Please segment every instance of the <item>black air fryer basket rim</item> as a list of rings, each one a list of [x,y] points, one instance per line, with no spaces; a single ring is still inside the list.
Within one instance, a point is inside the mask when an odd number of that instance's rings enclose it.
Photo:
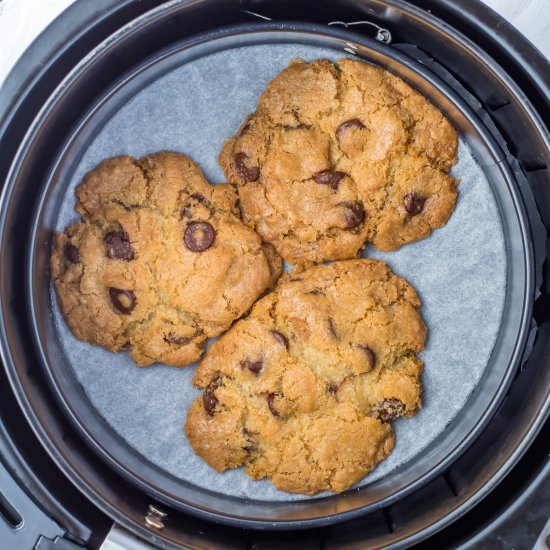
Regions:
[[[524,307],[522,322],[516,326],[504,332],[509,337],[500,336],[500,347],[512,344],[517,335],[515,358],[510,361],[507,355],[493,355],[477,393],[478,400],[470,397],[468,411],[461,415],[461,424],[455,419],[442,437],[438,437],[439,445],[431,444],[425,452],[428,458],[438,449],[453,449],[446,456],[440,455],[430,464],[422,464],[421,473],[415,473],[412,464],[426,462],[424,457],[411,461],[409,479],[403,488],[382,490],[377,487],[396,482],[403,474],[404,467],[360,490],[349,491],[346,495],[291,503],[242,500],[206,492],[165,474],[128,448],[117,435],[113,437],[107,424],[94,416],[93,406],[82,406],[87,400],[73,376],[67,376],[68,366],[54,364],[61,351],[55,348],[47,353],[48,344],[57,338],[51,330],[50,310],[38,305],[48,293],[40,284],[43,280],[44,254],[49,257],[50,244],[43,245],[54,222],[54,217],[44,223],[42,214],[36,214],[31,243],[39,243],[38,250],[32,248],[29,262],[30,300],[29,316],[32,320],[37,348],[54,391],[69,417],[92,448],[129,480],[160,500],[206,518],[229,523],[244,522],[257,527],[268,521],[270,526],[293,527],[304,521],[326,523],[351,517],[388,504],[411,492],[441,472],[475,438],[499,403],[510,382],[529,329],[530,303],[526,296],[532,295],[533,276],[530,270],[532,262],[527,226],[504,225],[505,234],[523,234],[523,247],[508,238],[508,248],[517,251],[517,257],[509,257],[509,263],[526,265],[525,281],[521,276],[513,281],[512,292],[525,283],[524,294],[509,299],[505,319],[510,319],[510,311]],[[338,29],[322,29],[305,25],[263,23],[225,29],[191,40],[189,54],[192,58],[230,47],[237,47],[246,41],[268,43],[278,40],[309,43],[324,30],[343,42],[334,45],[344,47],[353,41],[360,46],[359,37]],[[436,87],[452,98],[455,109],[458,104],[473,126],[478,123],[480,135],[475,137],[475,141],[485,140],[477,149],[483,163],[496,169],[504,156],[494,141],[483,129],[463,101],[434,77],[411,60],[372,41],[361,39],[371,57],[387,67],[394,63],[420,72],[426,81],[432,80]],[[123,96],[117,103],[122,104],[145,84],[138,79],[141,72],[146,84],[182,63],[180,57],[188,50],[179,43],[172,48],[148,60],[114,86]],[[75,151],[69,153],[63,148],[47,181],[67,181],[79,158],[79,154],[94,134],[81,139],[79,127],[68,141]],[[49,192],[58,193],[58,188],[46,185],[37,210],[42,213],[45,204],[52,213],[58,210],[44,199]],[[513,195],[515,190],[511,179],[493,182],[494,193],[508,186]],[[102,126],[101,108],[97,104],[90,110],[89,125],[93,125],[94,116]],[[503,210],[508,206],[508,212],[523,208],[518,194],[513,205],[500,205]],[[378,489],[383,495],[376,500],[360,504],[362,499],[367,501]],[[116,100],[118,94],[112,88],[105,95]],[[110,108],[107,102],[105,117],[120,107]],[[448,439],[454,430],[459,443]],[[124,97],[124,87],[129,84],[130,90]],[[518,268],[508,276],[518,277]],[[195,52],[202,47],[209,48],[206,52]],[[484,145],[492,149],[490,153],[483,151]],[[527,255],[521,259],[520,246]],[[462,128],[464,132],[473,133],[472,129]],[[489,378],[493,381],[493,386],[486,383]],[[148,71],[154,72],[154,77],[148,76]],[[73,146],[72,141],[83,142]]]
[[[502,469],[507,469],[506,467],[511,465],[518,457],[521,453],[521,445],[517,447],[517,448],[513,455],[509,456],[507,463],[501,463]],[[537,422],[543,418],[546,411],[542,410],[540,415],[537,419],[533,419],[533,425],[529,428],[533,428],[525,433],[533,435],[533,430],[536,430]],[[119,521],[124,520],[128,518],[121,517],[117,509],[112,509],[112,505],[106,504],[111,507],[111,515],[116,516]],[[133,528],[143,532],[142,527],[138,524],[133,523]],[[23,394],[19,394],[20,401],[23,405],[23,401],[27,398]],[[42,428],[36,424],[35,429],[40,432]],[[495,485],[493,484],[499,481],[495,478],[489,483]],[[84,489],[86,493],[90,496],[89,490]],[[96,495],[92,493],[92,498],[96,496]],[[481,492],[477,494],[480,498]],[[78,478],[72,482],[76,482]],[[26,406],[29,403],[25,403]],[[32,415],[32,411],[29,413]],[[61,457],[61,463],[63,460]],[[457,516],[456,512],[454,515]],[[537,424],[540,425],[540,422]],[[44,435],[43,433],[40,435]],[[499,478],[500,480],[500,475]],[[104,502],[105,505],[105,501]]]

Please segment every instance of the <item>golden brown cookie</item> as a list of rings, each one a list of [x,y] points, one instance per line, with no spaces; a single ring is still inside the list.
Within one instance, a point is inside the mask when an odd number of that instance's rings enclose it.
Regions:
[[[138,159],[119,157],[104,161],[87,175],[77,189],[77,209],[83,219],[56,235],[51,262],[53,278],[62,311],[74,335],[80,339],[116,352],[129,347],[131,356],[138,365],[145,366],[157,361],[176,366],[188,365],[200,357],[206,338],[217,336],[248,310],[261,293],[275,282],[281,271],[281,260],[255,232],[241,223],[236,205],[236,194],[230,185],[209,185],[196,163],[179,153],[162,152]]]
[[[247,118],[237,134],[225,142],[219,161],[229,181],[237,187],[245,222],[258,231],[265,241],[273,244],[285,260],[299,264],[356,257],[366,240],[381,250],[393,250],[406,243],[428,236],[432,230],[445,224],[454,207],[458,181],[446,175],[457,159],[457,134],[445,117],[426,99],[397,77],[384,70],[356,60],[342,59],[336,65],[324,59],[310,63],[294,62],[269,83],[259,100],[256,112]]]
[[[393,274],[384,262],[372,260],[349,260],[310,268],[297,275],[284,275],[275,290],[257,302],[248,317],[238,322],[211,347],[195,373],[194,384],[205,391],[190,407],[184,431],[196,453],[218,471],[245,465],[247,473],[255,480],[268,476],[278,488],[287,492],[311,494],[326,490],[341,492],[357,482],[392,451],[395,436],[389,422],[400,416],[412,416],[420,406],[420,376],[423,364],[415,355],[423,349],[427,331],[418,311],[420,302],[414,289],[403,279]]]

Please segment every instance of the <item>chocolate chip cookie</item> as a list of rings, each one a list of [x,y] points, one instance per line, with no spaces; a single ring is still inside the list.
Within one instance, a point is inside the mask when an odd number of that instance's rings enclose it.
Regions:
[[[414,289],[403,279],[393,274],[383,261],[357,259],[309,268],[296,276],[284,274],[275,290],[256,303],[248,317],[238,322],[213,345],[196,370],[193,383],[204,390],[188,411],[185,432],[195,452],[218,471],[243,465],[252,479],[270,478],[278,489],[293,493],[313,494],[326,490],[341,492],[357,482],[391,452],[394,444],[392,421],[401,416],[411,417],[421,405],[419,376],[423,365],[416,355],[424,348],[426,329],[419,313],[420,301]]]
[[[83,218],[56,236],[51,262],[52,274],[61,308],[69,326],[77,338],[116,352],[128,348],[130,355],[138,365],[145,366],[157,361],[176,366],[188,365],[200,357],[207,337],[217,336],[248,310],[261,293],[273,283],[281,272],[282,262],[270,245],[264,245],[258,235],[240,221],[236,193],[230,185],[210,185],[192,160],[178,153],[162,152],[141,158],[119,157],[104,161],[87,175],[77,189],[77,210]]]
[[[237,134],[225,142],[219,161],[229,181],[237,187],[245,222],[258,231],[265,241],[273,244],[284,259],[296,264],[353,258],[367,240],[380,250],[393,250],[406,243],[426,237],[435,229],[445,224],[455,205],[458,181],[446,174],[457,160],[457,134],[449,122],[429,101],[391,73],[357,60],[343,59],[335,64],[322,59],[311,63],[294,62],[269,83],[259,100],[256,112],[247,118]]]

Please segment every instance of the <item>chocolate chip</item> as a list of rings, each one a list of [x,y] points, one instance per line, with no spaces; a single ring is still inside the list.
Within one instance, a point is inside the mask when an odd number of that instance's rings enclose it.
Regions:
[[[134,259],[134,251],[130,243],[128,235],[125,231],[122,230],[118,231],[112,231],[107,233],[104,237],[104,242],[108,245],[107,250],[107,257],[111,259],[117,259],[129,261]]]
[[[241,152],[235,155],[235,163],[237,170],[243,179],[247,182],[253,182],[258,180],[260,174],[260,170],[258,166],[249,167],[245,164],[245,160],[249,157],[245,153]]]
[[[182,346],[187,344],[193,340],[193,337],[189,337],[178,335],[172,332],[170,332],[164,337],[164,341],[168,343]]]
[[[317,184],[329,186],[334,190],[338,189],[338,187],[341,181],[346,175],[344,172],[328,170],[318,172],[314,175],[314,179]]]
[[[218,403],[218,400],[215,394],[216,390],[219,388],[220,384],[219,380],[213,380],[205,389],[202,397],[203,405],[205,410],[209,416],[213,416],[216,407]]]
[[[247,369],[251,372],[257,377],[260,373],[263,367],[263,362],[261,361],[253,361],[249,359],[245,359],[240,362],[241,367]]]
[[[318,296],[325,295],[323,291],[317,289],[309,292],[307,292],[307,294],[314,295]]]
[[[363,221],[365,217],[365,212],[363,206],[360,202],[354,201],[344,201],[337,204],[337,206],[342,206],[346,209],[344,215],[346,220],[347,228],[352,229],[360,225]]]
[[[137,300],[135,295],[133,291],[114,288],[112,286],[109,290],[109,294],[111,301],[113,305],[120,313],[125,314],[130,314],[134,309],[137,304]]]
[[[426,201],[426,199],[421,197],[414,192],[411,192],[404,196],[404,202],[405,208],[408,214],[412,216],[415,216],[422,212]]]
[[[195,193],[191,195],[191,199],[192,198],[202,203],[203,202],[206,200],[204,196],[202,194],[198,193]]]
[[[182,211],[182,218],[184,217],[190,219],[193,217],[193,214],[191,209],[189,208],[184,208]]]
[[[271,331],[271,333],[275,339],[287,349],[289,348],[289,344],[288,340],[281,332],[277,331]]]
[[[79,249],[75,246],[69,243],[66,243],[64,247],[64,255],[67,260],[72,264],[76,264],[80,263]]]
[[[269,393],[267,397],[267,403],[269,408],[274,417],[279,417],[280,415],[279,411],[275,408],[274,403],[274,402],[276,395],[275,393]]]
[[[352,128],[361,129],[366,127],[359,119],[355,118],[343,122],[338,126],[335,133],[338,138],[339,138],[341,134],[348,129]]]
[[[334,320],[330,317],[328,319],[328,325],[329,331],[331,334],[335,339],[339,339],[339,336],[337,332],[334,324]]]
[[[202,252],[208,249],[215,241],[215,230],[210,223],[202,221],[196,221],[189,223],[184,234],[184,242],[187,248],[194,252]]]
[[[362,344],[357,344],[357,348],[359,348],[366,356],[370,364],[371,369],[374,368],[376,360],[376,356],[375,354],[370,347],[367,346]]]
[[[381,402],[374,405],[372,409],[375,414],[381,421],[386,422],[390,422],[396,419],[397,417],[402,416],[405,411],[405,407],[404,403],[400,400],[396,398],[384,398]]]

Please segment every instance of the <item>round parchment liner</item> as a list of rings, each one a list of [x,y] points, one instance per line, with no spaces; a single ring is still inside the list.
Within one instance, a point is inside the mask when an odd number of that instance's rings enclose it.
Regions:
[[[420,356],[426,364],[423,376],[423,408],[414,418],[395,421],[396,444],[392,454],[357,485],[363,485],[388,474],[423,451],[445,428],[463,407],[482,376],[497,338],[505,300],[506,260],[504,238],[498,209],[488,181],[466,143],[460,139],[459,160],[451,175],[461,179],[457,206],[446,226],[434,232],[429,238],[403,247],[396,252],[382,253],[368,247],[363,251],[363,256],[385,260],[396,274],[403,276],[417,289],[423,303],[421,312],[429,331],[427,346]],[[293,44],[243,47],[216,53],[190,62],[163,76],[138,93],[108,121],[86,151],[73,175],[60,209],[56,229],[60,231],[78,218],[74,211],[76,186],[85,174],[103,159],[118,155],[140,156],[160,150],[175,150],[186,154],[198,163],[211,183],[226,181],[216,159],[225,139],[235,133],[245,116],[255,110],[258,98],[268,82],[295,58],[310,60],[325,58],[336,60],[342,57],[341,52]],[[187,409],[199,393],[191,384],[194,366],[179,369],[156,365],[143,369],[137,368],[125,352],[116,354],[79,341],[73,337],[60,312],[52,286],[52,308],[59,338],[71,368],[96,410],[126,442],[150,461],[175,476],[200,487],[224,494],[262,500],[295,500],[309,497],[287,494],[275,489],[269,480],[252,481],[241,468],[218,474],[194,453],[182,431]]]

